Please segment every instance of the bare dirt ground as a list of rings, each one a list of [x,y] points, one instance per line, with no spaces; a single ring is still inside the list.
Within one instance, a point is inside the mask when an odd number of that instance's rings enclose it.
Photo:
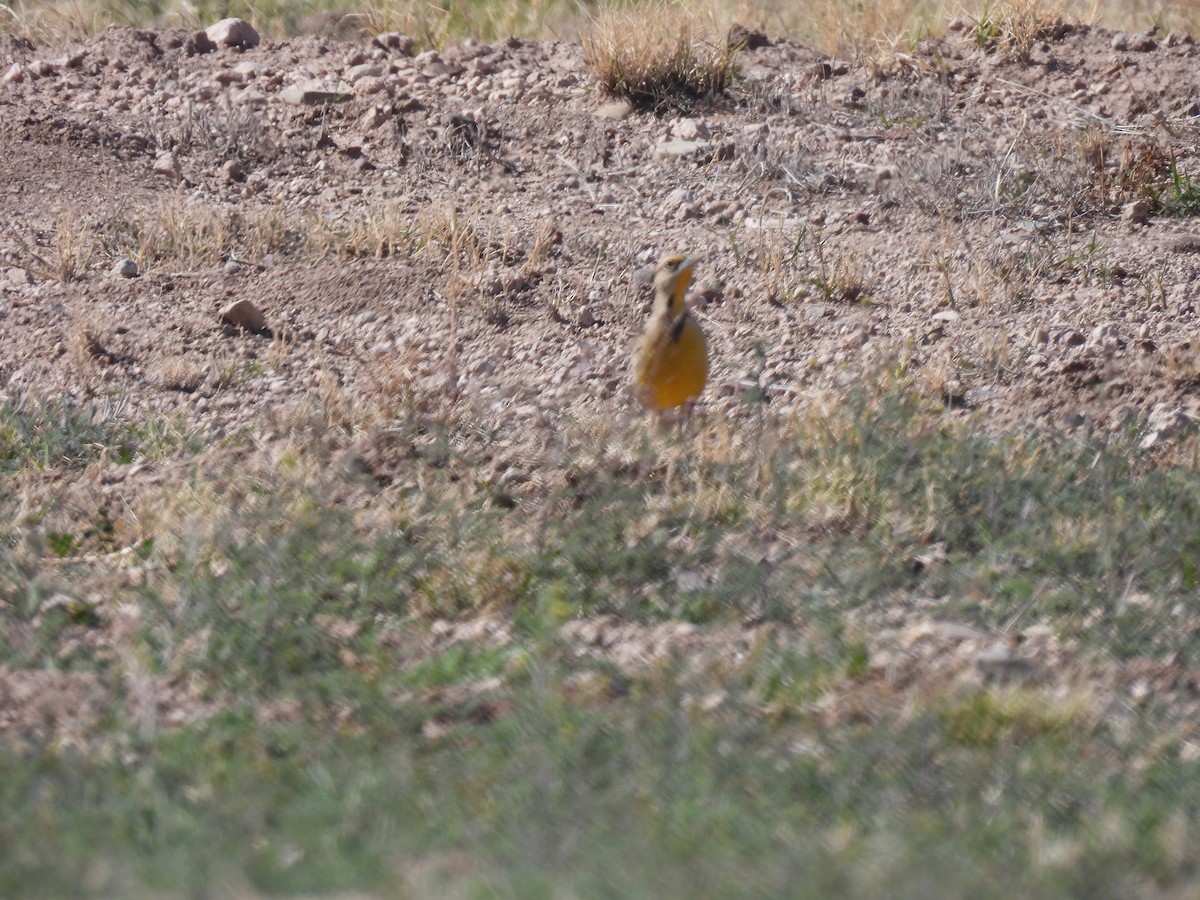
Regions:
[[[117,404],[131,416],[172,415],[218,439],[262,420],[318,407],[353,424],[366,400],[458,405],[487,440],[476,461],[532,491],[549,476],[544,436],[588,417],[641,418],[627,388],[628,357],[650,299],[644,268],[670,249],[701,256],[694,291],[714,370],[700,415],[739,416],[748,392],[760,390],[781,410],[806,392],[847,383],[886,364],[902,367],[950,408],[998,432],[1038,428],[1096,433],[1146,423],[1157,405],[1188,420],[1200,363],[1192,351],[1200,232],[1186,216],[1200,210],[1195,172],[1197,48],[1186,35],[1124,36],[1085,27],[1057,26],[1026,47],[980,47],[975,29],[966,24],[913,50],[858,62],[828,58],[785,39],[750,34],[728,95],[632,112],[598,91],[578,45],[513,41],[412,55],[399,37],[315,38],[209,50],[188,33],[114,28],[81,44],[36,48],[9,40],[0,59],[0,391]],[[92,484],[114,508],[158,477],[149,465]],[[267,328],[253,334],[221,323],[220,310],[245,298],[262,310]],[[390,477],[388,436],[366,432],[358,459],[381,479]],[[112,272],[127,254],[140,266],[134,278]]]
[[[132,409],[176,410],[221,432],[313,390],[317,372],[352,390],[382,356],[410,366],[415,391],[448,389],[481,400],[503,430],[593,407],[634,416],[624,384],[630,342],[640,326],[648,289],[635,274],[670,248],[701,255],[696,286],[716,368],[706,407],[719,414],[755,381],[782,399],[889,353],[929,375],[931,387],[999,427],[1106,428],[1190,398],[1192,372],[1178,346],[1191,337],[1198,238],[1166,202],[1122,215],[1124,204],[1170,190],[1170,159],[1185,179],[1194,166],[1196,48],[1186,35],[1118,39],[1110,32],[1064,25],[1020,55],[1009,48],[980,49],[970,28],[867,64],[828,59],[790,42],[755,35],[739,56],[740,72],[730,96],[654,113],[609,110],[575,45],[513,42],[410,56],[383,41],[310,39],[194,54],[187,34],[112,29],[85,43],[49,49],[7,44],[0,104],[0,250],[9,267],[2,290],[0,357],[5,389],[77,397],[118,390]],[[168,215],[200,229],[203,216],[244,225],[210,264],[139,258],[143,274],[131,280],[108,274],[113,264]],[[241,297],[254,300],[277,339],[299,348],[227,391],[210,372],[221,358],[269,354],[272,340],[219,328],[219,308]],[[251,244],[281,219],[286,230],[331,232],[327,259],[289,266],[285,240],[257,252]],[[69,281],[56,281],[71,230],[108,236],[107,250],[84,259]],[[392,258],[347,261],[348,229],[372,220]],[[71,352],[81,330],[97,333],[105,364],[100,379]],[[285,91],[297,86],[334,92],[339,102],[294,104]],[[431,239],[462,250],[454,260],[421,245]],[[195,374],[173,385],[170,371]],[[356,256],[377,249],[362,238]]]
[[[787,41],[754,36],[730,97],[665,112],[610,115],[576,46],[515,41],[411,56],[373,40],[339,42],[316,38],[191,54],[187,34],[112,29],[86,43],[54,48],[4,47],[5,83],[0,93],[0,250],[10,268],[2,285],[0,364],[6,389],[75,396],[118,390],[132,409],[177,410],[222,432],[312,389],[316,370],[352,387],[366,382],[379,356],[400,356],[412,370],[415,390],[452,390],[486,401],[513,427],[595,407],[634,415],[624,384],[630,342],[640,326],[648,289],[635,272],[674,247],[701,255],[696,286],[713,344],[714,376],[706,406],[718,414],[758,379],[781,398],[855,370],[866,360],[894,353],[954,402],[1001,426],[1104,427],[1190,397],[1190,373],[1177,348],[1193,334],[1192,284],[1200,247],[1187,219],[1155,208],[1121,217],[1123,205],[1169,187],[1170,155],[1185,178],[1193,166],[1195,46],[1186,35],[1123,42],[1107,31],[1062,26],[1021,56],[1008,48],[979,49],[970,29],[866,65],[825,58]],[[286,266],[287,249],[229,246],[220,261],[181,270],[177,259],[140,259],[144,274],[129,280],[107,273],[124,251],[138,256],[138,239],[113,240],[161,220],[165,208],[186,222],[215,213],[268,228],[271,215],[297,230],[346,228],[382,211],[390,216],[395,258],[348,260],[336,235],[328,259]],[[270,330],[301,348],[226,391],[213,378],[173,391],[162,370],[203,372],[221,358],[256,358],[270,352],[271,338],[220,329],[216,312],[243,297],[262,307]],[[109,236],[109,257],[95,253],[66,283],[54,280],[70,229]],[[105,359],[100,383],[71,350],[80,330],[97,331]],[[298,86],[335,92],[338,103],[290,104],[285,90]],[[419,247],[422,234],[464,247],[458,260]]]

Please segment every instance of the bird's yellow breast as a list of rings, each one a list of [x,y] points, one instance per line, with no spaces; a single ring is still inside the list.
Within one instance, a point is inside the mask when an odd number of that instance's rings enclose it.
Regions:
[[[682,320],[665,315],[655,317],[647,327],[635,366],[634,380],[636,393],[640,401],[652,410],[664,410],[692,402],[702,393],[708,373],[708,365],[706,340],[699,326],[690,314],[684,313]]]

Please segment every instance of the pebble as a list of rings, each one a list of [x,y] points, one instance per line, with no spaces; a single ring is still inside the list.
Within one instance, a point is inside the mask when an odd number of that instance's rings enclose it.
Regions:
[[[1123,209],[1121,217],[1123,222],[1133,225],[1145,225],[1149,223],[1150,210],[1150,206],[1148,202],[1144,200],[1138,200],[1128,203]]]
[[[359,118],[359,126],[365,131],[373,131],[392,119],[393,113],[390,106],[373,106]]]
[[[253,332],[262,332],[266,327],[266,321],[262,312],[250,301],[246,299],[240,299],[229,304],[220,311],[220,319],[227,324]]]
[[[597,109],[595,113],[597,117],[602,118],[619,120],[628,117],[633,111],[633,106],[628,100],[618,100],[605,104]]]
[[[320,88],[292,86],[279,92],[278,97],[282,102],[292,105],[303,106],[309,106],[333,103],[349,99],[345,93]]]
[[[1085,344],[1087,339],[1081,332],[1074,330],[1068,330],[1061,335],[1060,342],[1067,346],[1079,346]]]
[[[127,257],[117,261],[111,271],[112,274],[124,278],[135,278],[139,273],[138,267],[135,261]]]
[[[354,82],[364,78],[380,78],[384,73],[383,65],[367,63],[353,66],[347,69],[344,75],[347,81]]]
[[[179,175],[180,171],[174,154],[170,152],[163,152],[158,155],[153,164],[152,169],[156,174],[173,175]]]
[[[684,158],[698,154],[707,147],[707,143],[690,140],[669,140],[656,145],[653,152],[655,157],[664,158]]]
[[[1192,430],[1196,427],[1197,416],[1181,407],[1165,403],[1159,403],[1154,406],[1147,417],[1144,435],[1139,444],[1144,449],[1148,449]]]
[[[229,47],[241,49],[247,49],[257,46],[260,42],[259,34],[249,23],[239,18],[225,18],[208,27],[205,31],[206,37],[219,47]]]
[[[1087,343],[1091,345],[1109,348],[1115,348],[1118,344],[1118,326],[1114,323],[1104,323],[1094,327],[1089,336]]]
[[[1034,664],[1028,659],[1016,655],[1008,641],[999,641],[979,652],[975,660],[976,667],[980,674],[990,679],[1004,681],[1017,677],[1022,677],[1031,673]]]

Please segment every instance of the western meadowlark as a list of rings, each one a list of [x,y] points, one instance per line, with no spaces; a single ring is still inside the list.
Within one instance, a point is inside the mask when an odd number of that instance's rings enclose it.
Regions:
[[[662,259],[656,268],[654,281],[655,293],[654,306],[634,362],[634,391],[640,402],[657,414],[681,406],[689,410],[704,388],[708,372],[707,350],[705,337],[694,317],[684,306],[684,296],[691,279],[696,260],[680,254],[673,254]]]

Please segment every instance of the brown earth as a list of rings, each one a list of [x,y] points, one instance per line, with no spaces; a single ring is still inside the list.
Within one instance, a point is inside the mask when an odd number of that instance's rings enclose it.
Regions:
[[[1186,35],[1132,42],[1144,51],[1115,50],[1110,32],[1063,25],[1021,57],[1010,49],[980,50],[968,29],[867,64],[832,60],[785,40],[753,40],[730,97],[610,118],[576,45],[511,41],[408,56],[378,40],[344,44],[317,38],[189,55],[188,34],[113,28],[84,44],[34,49],[9,40],[0,59],[9,76],[0,93],[0,253],[11,268],[0,287],[0,366],[6,391],[76,396],[118,391],[131,409],[177,410],[221,433],[313,389],[316,369],[352,390],[382,357],[405,360],[417,391],[450,389],[498,412],[496,427],[594,409],[635,416],[624,386],[630,341],[639,327],[648,288],[632,275],[671,248],[701,255],[697,286],[716,370],[705,406],[718,413],[758,380],[783,399],[882,357],[896,356],[948,399],[998,425],[1104,429],[1146,414],[1155,403],[1186,404],[1197,367],[1178,347],[1191,337],[1200,236],[1167,208],[1121,217],[1123,205],[1169,185],[1170,160],[1185,177],[1194,169],[1196,47]],[[394,258],[346,260],[336,237],[326,259],[287,266],[286,247],[260,254],[245,233],[212,262],[181,270],[177,259],[143,260],[144,274],[129,280],[108,274],[123,250],[137,255],[138,241],[118,239],[161,218],[165,206],[185,221],[224,216],[265,230],[281,215],[288,228],[336,230],[372,214],[391,216]],[[259,358],[271,348],[271,335],[293,349],[228,392],[210,374],[215,358]],[[68,282],[58,278],[65,227],[110,238]],[[245,297],[263,309],[271,333],[253,336],[216,325],[220,308]],[[296,85],[335,91],[341,102],[291,106],[283,91]],[[461,246],[458,259],[400,242],[405,232]],[[94,337],[101,378],[71,351],[82,331]],[[170,373],[191,372],[196,382],[171,386]]]
[[[958,415],[976,415],[986,428],[1104,431],[1147,421],[1156,404],[1191,411],[1200,362],[1193,349],[1200,232],[1185,215],[1200,210],[1200,190],[1187,179],[1197,168],[1197,49],[1187,35],[1124,36],[1082,26],[1053,28],[1023,54],[1011,45],[980,49],[969,27],[954,27],[946,38],[857,63],[825,57],[787,40],[752,35],[729,95],[641,110],[618,109],[598,91],[577,45],[514,40],[410,56],[399,38],[306,39],[208,51],[189,33],[113,28],[81,44],[34,48],[9,39],[0,58],[0,391],[117,404],[129,415],[172,414],[218,438],[266,418],[317,408],[353,423],[369,400],[456,405],[488,443],[478,461],[499,473],[537,470],[548,433],[594,417],[631,421],[640,416],[627,390],[628,357],[648,303],[646,266],[677,248],[701,256],[694,293],[711,348],[713,375],[699,414],[737,416],[745,393],[761,386],[778,409],[889,364],[903,366]],[[267,328],[255,334],[219,321],[221,309],[248,299],[264,313]],[[382,432],[359,444],[359,462],[387,479],[390,439]],[[137,486],[137,466],[94,487],[112,499]],[[922,633],[904,639],[954,647],[979,635]],[[111,271],[127,253],[142,267],[134,278]]]

